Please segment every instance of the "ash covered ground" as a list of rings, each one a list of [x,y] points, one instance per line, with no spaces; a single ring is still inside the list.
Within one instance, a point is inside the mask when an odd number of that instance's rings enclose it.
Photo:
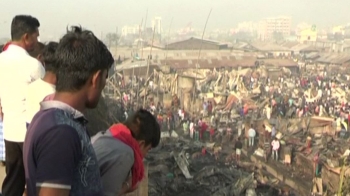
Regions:
[[[220,155],[218,161],[209,151],[204,155],[202,155],[202,144],[184,139],[167,138],[167,140],[163,140],[158,148],[152,150],[147,157],[149,165],[149,196],[211,196],[234,195],[238,196],[242,195],[251,196],[258,195],[265,196],[280,195],[281,185],[277,184],[273,187],[270,185],[262,184],[256,179],[257,177],[254,171],[256,168],[248,163],[239,165],[246,165],[241,167],[236,164],[234,160],[228,158],[230,154],[231,147],[227,146]],[[187,180],[174,158],[178,153],[186,155],[189,164],[188,167],[189,173],[194,177]]]

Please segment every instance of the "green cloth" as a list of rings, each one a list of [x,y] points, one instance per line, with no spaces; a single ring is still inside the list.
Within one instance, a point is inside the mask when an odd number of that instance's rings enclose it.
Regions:
[[[198,141],[199,141],[199,131],[195,131],[195,140]]]
[[[320,164],[317,163],[316,166],[315,176],[318,177],[320,177],[320,167],[319,169]]]

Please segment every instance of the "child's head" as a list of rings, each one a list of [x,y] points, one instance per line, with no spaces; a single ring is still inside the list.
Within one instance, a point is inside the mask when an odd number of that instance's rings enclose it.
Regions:
[[[55,73],[57,68],[56,68],[57,66],[55,62],[55,54],[58,44],[57,42],[49,42],[44,48],[42,52],[41,57],[40,59],[43,64],[45,68],[46,72],[51,72]]]

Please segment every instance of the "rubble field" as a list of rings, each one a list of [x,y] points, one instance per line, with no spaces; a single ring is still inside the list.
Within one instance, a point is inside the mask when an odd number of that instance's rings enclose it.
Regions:
[[[247,158],[243,159],[238,166],[230,157],[230,146],[225,147],[217,160],[209,149],[205,155],[201,154],[203,144],[184,139],[180,139],[166,138],[158,148],[152,150],[147,157],[149,181],[149,196],[220,196],[231,195],[242,196],[240,195],[252,196],[256,195],[263,196],[280,195],[283,190],[291,190],[288,187],[278,182],[278,180],[267,180],[267,173],[259,170],[254,164],[247,160]],[[269,182],[263,182],[264,180]]]

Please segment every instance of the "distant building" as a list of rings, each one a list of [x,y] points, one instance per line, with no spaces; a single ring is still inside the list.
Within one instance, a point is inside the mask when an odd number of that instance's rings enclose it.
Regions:
[[[200,48],[203,50],[215,50],[228,49],[228,45],[226,44],[221,43],[217,41],[209,40],[203,40],[200,38],[191,37],[189,39],[172,43],[168,44],[165,48],[169,50],[199,50]]]
[[[282,17],[267,18],[259,22],[258,33],[258,39],[263,40],[269,40],[273,39],[276,35],[287,36],[289,36],[291,31],[291,17],[284,17],[280,16]]]
[[[152,28],[155,28],[155,34],[159,34],[158,35],[162,34],[162,18],[160,17],[155,17],[152,21]]]
[[[303,30],[299,33],[298,38],[299,43],[303,43],[307,41],[316,41],[318,36],[317,34],[317,30],[314,28],[308,28]]]
[[[139,29],[140,31],[139,25],[136,25],[132,26],[124,26],[122,29],[122,36],[126,36],[124,37],[131,35],[138,35],[139,33]]]
[[[344,26],[334,26],[332,29],[332,33],[333,35],[337,34],[344,35],[345,34],[345,30]]]
[[[259,52],[264,55],[265,58],[286,58],[290,56],[291,56],[291,51],[289,48],[272,43],[266,42],[254,42],[252,43],[247,43],[242,45],[239,49],[240,50],[242,50],[246,52]]]

